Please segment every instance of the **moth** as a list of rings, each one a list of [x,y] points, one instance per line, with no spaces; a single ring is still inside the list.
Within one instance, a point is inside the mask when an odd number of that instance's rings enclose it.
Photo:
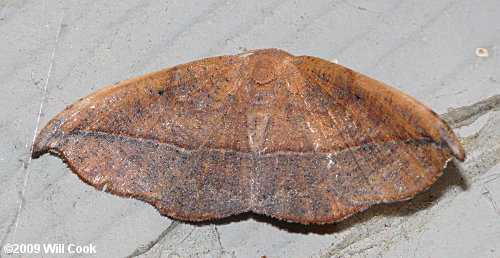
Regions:
[[[387,85],[345,67],[312,56],[296,56],[278,49],[261,49],[234,55],[213,57],[180,65],[125,81],[95,92],[67,107],[44,127],[34,142],[32,156],[36,158],[50,150],[56,152],[84,182],[96,188],[116,195],[133,197],[152,204],[162,213],[174,218],[195,221],[219,218],[244,212],[256,212],[292,222],[309,223],[324,223],[337,221],[377,203],[405,200],[428,188],[440,174],[445,164],[453,157],[463,161],[466,153],[455,133],[437,114],[413,98]]]

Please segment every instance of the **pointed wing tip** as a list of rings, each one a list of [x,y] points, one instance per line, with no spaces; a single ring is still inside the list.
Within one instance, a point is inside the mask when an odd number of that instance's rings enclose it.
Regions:
[[[442,138],[442,141],[444,141],[450,150],[454,157],[461,161],[464,161],[466,157],[465,149],[463,147],[459,139],[455,133],[449,128],[443,120],[443,123],[445,123],[446,127],[441,127],[439,130],[440,137]]]
[[[31,150],[31,158],[36,159],[43,155],[43,154],[47,153],[49,149],[47,145],[45,144],[43,144],[41,143],[46,141],[41,140],[47,138],[43,132],[44,131],[40,132],[33,143]]]
[[[49,150],[53,148],[57,140],[63,133],[61,129],[62,121],[56,117],[49,122],[38,134],[33,143],[31,150],[31,156],[34,160],[38,158],[49,151]]]
[[[452,152],[455,157],[459,160],[463,162],[465,160],[466,156],[465,150],[462,145],[460,141],[456,135],[454,133],[453,135],[454,137],[452,141],[447,141],[448,145]]]
[[[449,146],[451,149],[454,156],[459,160],[463,162],[465,160],[466,156],[466,155],[465,151],[463,147],[459,142],[457,146],[456,142],[455,145],[449,144]]]
[[[45,153],[47,152],[45,151],[41,151],[43,150],[33,148],[32,152],[31,153],[31,158],[33,159],[37,159]]]
[[[37,159],[46,153],[47,153],[52,149],[53,149],[47,140],[45,141],[41,140],[39,140],[45,136],[40,134],[35,141],[32,146],[31,151],[31,158],[33,159]]]

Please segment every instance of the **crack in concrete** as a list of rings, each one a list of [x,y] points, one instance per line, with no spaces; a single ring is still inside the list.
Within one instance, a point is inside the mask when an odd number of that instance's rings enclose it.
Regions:
[[[220,251],[219,255],[221,256],[225,253],[228,253],[224,248],[222,245],[221,240],[221,235],[217,227],[217,226],[214,225],[213,228],[214,231],[219,245]]]
[[[469,178],[473,181],[477,181],[477,177],[487,171],[500,162],[500,139],[495,135],[499,135],[500,131],[498,125],[500,122],[500,117],[496,111],[495,113],[491,115],[485,125],[473,135],[465,138],[463,142],[468,154],[470,157],[462,166],[466,168],[466,171],[475,171],[474,174],[469,174]]]
[[[196,229],[196,227],[193,227],[193,228],[188,234],[180,243],[181,244],[185,242],[191,235]]]
[[[127,256],[127,258],[137,257],[138,256],[146,253],[150,250],[158,243],[177,227],[181,225],[181,223],[177,221],[172,221],[172,222],[158,237],[151,241],[145,246],[138,247],[133,253]]]
[[[500,174],[495,174],[488,177],[491,178],[482,184],[483,188],[483,195],[491,204],[496,214],[500,216],[500,209],[495,199],[491,193],[490,189],[486,186],[488,183],[499,179],[497,178],[500,178]]]
[[[457,108],[449,108],[447,113],[440,116],[452,127],[455,128],[460,128],[471,124],[477,120],[480,117],[489,111],[494,110],[500,110],[500,93],[487,99],[480,101],[468,106],[464,106]]]
[[[15,223],[13,233],[13,242],[17,241],[16,240],[17,232],[18,228],[20,215],[23,207],[25,203],[25,196],[27,183],[29,176],[30,169],[30,165],[32,160],[31,152],[33,151],[33,144],[35,140],[39,126],[42,114],[43,108],[47,93],[48,86],[52,71],[53,66],[55,62],[55,56],[58,45],[59,39],[63,25],[62,23],[64,15],[64,8],[61,12],[61,14],[57,31],[55,38],[54,46],[51,57],[46,79],[45,82],[41,99],[35,127],[31,143],[31,146],[27,163],[22,165],[21,171],[24,171],[24,178],[21,190],[21,194],[20,201],[17,213],[15,219]]]

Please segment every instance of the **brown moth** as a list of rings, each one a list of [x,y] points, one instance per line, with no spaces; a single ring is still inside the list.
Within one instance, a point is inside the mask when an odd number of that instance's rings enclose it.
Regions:
[[[125,81],[98,91],[72,104],[54,118],[44,127],[34,143],[32,156],[36,158],[50,150],[57,152],[83,181],[92,186],[120,196],[129,196],[148,202],[168,216],[192,221],[219,218],[248,211],[273,216],[287,221],[305,223],[321,223],[337,221],[377,203],[407,199],[428,188],[436,179],[449,159],[453,157],[464,161],[465,152],[454,132],[438,115],[413,98],[385,84],[342,66],[311,56],[295,56],[277,49],[247,51],[239,55],[214,57],[180,65]]]

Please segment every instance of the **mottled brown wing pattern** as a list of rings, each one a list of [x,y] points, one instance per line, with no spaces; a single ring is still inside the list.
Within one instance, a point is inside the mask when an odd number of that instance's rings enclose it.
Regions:
[[[282,101],[282,110],[275,111],[266,134],[267,150],[288,145],[292,135],[300,135],[298,146],[304,146],[299,153],[265,155],[259,159],[259,204],[254,211],[269,214],[288,220],[319,223],[338,220],[355,211],[379,202],[406,199],[429,187],[437,178],[447,160],[453,156],[450,145],[458,146],[456,156],[463,160],[463,150],[449,127],[433,112],[410,97],[372,79],[344,67],[317,58],[307,57],[296,57],[286,75],[276,82],[285,85],[294,85],[281,95],[289,98]],[[289,117],[286,123],[273,122],[280,117]],[[444,139],[455,139],[448,142]]]
[[[357,116],[358,120],[368,124],[357,125],[349,135],[366,135],[361,137],[368,137],[375,142],[382,142],[420,138],[430,138],[447,146],[458,159],[464,160],[465,153],[457,137],[441,117],[421,103],[409,96],[381,82],[375,80],[337,64],[332,63],[316,57],[303,56],[297,58],[295,63],[301,74],[308,78],[318,87],[329,93],[335,101],[332,111],[343,112],[348,116]],[[364,134],[359,127],[363,127],[368,134]],[[342,112],[338,116],[343,117]]]
[[[434,144],[423,144],[417,141],[404,144],[398,144],[390,143],[379,145],[366,146],[335,154],[319,154],[310,153],[306,154],[274,155],[264,157],[260,160],[259,195],[259,204],[254,211],[275,216],[283,219],[308,223],[322,223],[340,220],[353,212],[382,201],[390,201],[407,198],[416,194],[430,185],[443,167],[436,167],[434,163],[444,164],[448,157],[439,152],[444,150]],[[416,150],[418,154],[406,155]],[[424,161],[415,160],[415,159],[429,159]]]
[[[118,195],[135,197],[150,203],[169,216],[191,220],[216,218],[247,211],[253,211],[291,221],[306,223],[320,223],[336,221],[378,202],[400,200],[413,196],[432,184],[448,159],[454,156],[462,160],[465,154],[456,136],[441,118],[416,100],[386,85],[344,67],[314,57],[295,57],[283,51],[270,49],[253,51],[247,56],[224,56],[200,60],[129,80],[94,93],[73,104],[49,122],[34,142],[33,157],[38,156],[50,149],[58,152],[80,178],[92,186]]]
[[[254,174],[251,155],[241,155],[241,151],[248,150],[247,133],[244,122],[244,106],[238,104],[244,96],[238,90],[242,61],[233,57],[217,57],[182,65],[120,83],[92,94],[75,103],[53,119],[41,132],[34,145],[34,157],[49,149],[57,151],[84,181],[97,188],[119,195],[133,196],[151,203],[168,215],[193,220],[216,217],[246,210],[250,203],[250,176]]]
[[[247,150],[245,139],[246,132],[245,127],[237,122],[244,111],[242,106],[236,103],[241,102],[234,93],[239,83],[242,61],[233,57],[219,57],[203,60],[179,66],[136,78],[102,90],[91,95],[72,105],[58,116],[73,117],[72,121],[65,121],[63,128],[66,132],[78,130],[90,132],[99,132],[151,140],[170,144],[187,149],[194,149],[202,147],[207,140],[211,140],[209,147],[242,150]],[[190,125],[186,129],[183,125]]]

